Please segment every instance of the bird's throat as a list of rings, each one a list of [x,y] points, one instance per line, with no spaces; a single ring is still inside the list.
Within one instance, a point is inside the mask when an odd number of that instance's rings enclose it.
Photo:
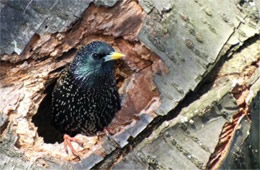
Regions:
[[[114,72],[102,72],[95,70],[85,70],[81,68],[81,70],[74,71],[72,74],[73,78],[75,81],[75,83],[81,87],[88,88],[101,88],[106,85],[110,85],[115,84],[114,77]]]

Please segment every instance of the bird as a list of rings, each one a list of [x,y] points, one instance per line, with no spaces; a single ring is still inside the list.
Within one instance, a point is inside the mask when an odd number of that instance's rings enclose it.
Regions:
[[[118,112],[121,108],[121,102],[114,74],[114,70],[115,60],[123,58],[125,55],[115,51],[113,47],[107,43],[102,41],[94,41],[80,48],[72,62],[62,71],[55,85],[51,95],[52,96],[51,119],[52,125],[64,135],[64,145],[66,152],[68,152],[67,148],[69,147],[74,155],[78,155],[71,144],[71,140],[80,144],[82,143],[73,136],[80,134],[88,136],[94,136],[108,126],[111,122],[116,112]]]

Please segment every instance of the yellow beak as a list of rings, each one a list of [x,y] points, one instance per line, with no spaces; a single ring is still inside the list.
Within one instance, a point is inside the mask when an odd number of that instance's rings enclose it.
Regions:
[[[117,52],[112,52],[111,54],[104,57],[105,61],[116,60],[121,58],[125,56],[124,54]]]

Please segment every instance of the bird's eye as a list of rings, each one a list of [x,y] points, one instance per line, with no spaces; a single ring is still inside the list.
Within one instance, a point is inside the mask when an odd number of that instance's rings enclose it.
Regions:
[[[94,53],[92,56],[94,60],[98,60],[102,58],[102,55],[98,54],[99,53]]]

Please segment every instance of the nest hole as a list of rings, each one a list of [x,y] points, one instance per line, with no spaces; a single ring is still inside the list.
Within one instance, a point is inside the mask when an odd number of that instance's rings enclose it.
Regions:
[[[44,92],[46,95],[40,104],[37,113],[32,117],[32,121],[37,128],[37,132],[39,136],[43,138],[44,142],[45,143],[49,143],[53,144],[57,142],[59,143],[63,142],[63,138],[64,134],[57,130],[51,123],[51,95],[54,87],[56,83],[56,80],[55,80],[49,84],[46,88]],[[125,62],[120,61],[116,63],[118,69],[119,67],[119,72],[115,71],[115,76],[117,83],[118,88],[120,88],[122,84],[125,80],[127,77],[131,76],[132,72]]]
[[[40,137],[43,137],[44,142],[47,143],[51,143],[53,144],[57,142],[59,143],[63,142],[63,134],[56,129],[51,123],[51,94],[56,82],[55,80],[54,82],[47,86],[47,87],[44,92],[46,95],[43,100],[40,104],[37,113],[32,117],[32,121],[37,128],[37,132]]]

